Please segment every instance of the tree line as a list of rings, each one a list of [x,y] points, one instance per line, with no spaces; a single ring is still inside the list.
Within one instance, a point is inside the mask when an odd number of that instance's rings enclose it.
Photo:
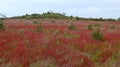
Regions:
[[[103,18],[86,18],[75,16],[70,15],[72,16],[66,16],[66,14],[64,13],[57,13],[50,11],[48,11],[48,12],[40,14],[35,13],[33,14],[28,14],[20,16],[9,17],[9,19],[39,19],[48,18],[52,19],[50,18],[55,19],[69,19],[82,20],[96,21],[120,21],[120,18],[116,19],[110,18],[107,19]],[[0,14],[2,17],[7,18],[7,17],[2,14]]]

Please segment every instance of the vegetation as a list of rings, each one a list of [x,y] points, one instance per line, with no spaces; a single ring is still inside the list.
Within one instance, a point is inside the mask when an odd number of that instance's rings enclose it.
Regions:
[[[45,18],[49,18],[53,19],[51,18],[60,19],[66,19],[70,17],[66,16],[65,17],[65,13],[61,14],[62,13],[55,13],[51,11],[51,12],[48,11],[47,13],[39,14],[30,14],[32,15],[27,14],[22,16],[18,16],[12,17],[10,18],[21,18],[26,19],[24,18],[31,19],[37,19],[42,18],[40,19]]]
[[[33,24],[38,24],[40,22],[36,21],[33,21]]]
[[[5,31],[0,31],[0,67],[71,67],[114,67],[120,67],[120,23],[118,22],[112,22],[108,23],[100,22],[96,22],[97,21],[102,20],[100,21],[105,21],[105,19],[101,18],[97,19],[89,18],[83,18],[71,16],[67,16],[63,13],[64,14],[49,12],[41,14],[35,14],[29,15],[27,14],[23,16],[15,17],[13,18],[22,18],[26,20],[21,22],[20,23],[21,19],[17,19],[17,21],[14,21],[15,19],[10,20],[10,22],[4,22],[1,18],[0,23],[0,30],[4,30]],[[72,20],[68,22],[68,25],[65,24],[66,20],[62,20],[62,22],[57,21],[57,19],[63,19]],[[76,22],[73,22],[73,20],[89,20],[91,21]],[[116,21],[117,20],[111,19],[108,20],[112,21]],[[102,31],[105,31],[106,34],[103,35]],[[49,20],[43,19],[45,18],[50,18]],[[96,20],[95,21],[95,22],[90,22],[92,21],[90,20]],[[27,22],[32,20],[32,23]],[[114,30],[109,30],[109,29],[113,29]]]
[[[73,22],[72,21],[68,22],[69,24],[68,25],[68,29],[71,30],[75,30],[75,26]]]
[[[89,24],[88,27],[89,30],[92,30],[93,29],[93,25],[91,24]]]
[[[69,23],[70,25],[69,29],[68,27],[65,22],[66,22],[66,20],[60,23],[57,20],[55,24],[50,21],[45,19],[46,24],[45,22],[44,24],[44,20],[29,20],[34,22],[33,23],[29,23],[28,20],[21,22],[20,23],[21,19],[17,19],[17,21],[14,21],[14,19],[10,20],[8,18],[9,22],[6,21],[4,24],[6,30],[4,31],[0,31],[0,67],[114,67],[120,67],[120,23],[118,22],[111,22],[106,23],[102,22],[98,23],[89,21],[80,22],[74,22],[70,21]],[[116,27],[112,30],[109,30],[111,25],[113,25]],[[86,30],[87,27],[91,29],[92,26],[92,30],[90,32],[87,28]],[[105,31],[104,37],[102,31]],[[73,30],[76,28],[77,26],[77,30]]]
[[[3,20],[0,20],[0,30],[5,30],[3,22]]]
[[[53,20],[52,18],[51,23],[55,23],[56,22],[54,18]]]
[[[43,29],[41,24],[40,22],[37,26],[36,31],[39,32],[43,32]]]
[[[103,34],[101,32],[100,34],[100,29],[98,27],[97,30],[93,32],[92,32],[91,36],[92,34],[93,39],[97,40],[101,40],[101,42],[103,38]]]
[[[100,22],[98,22],[93,25],[96,27],[100,27],[102,26],[98,23]]]
[[[111,29],[115,29],[115,25],[111,25],[110,28]]]
[[[86,20],[91,21],[120,21],[120,18],[116,19],[108,18],[109,19],[99,18],[86,18],[75,16],[77,17],[71,16],[73,15],[69,16],[65,16],[67,15],[64,13],[57,13],[50,11],[48,11],[48,12],[40,14],[28,14],[20,16],[9,17],[12,19],[12,18],[25,19],[40,19],[47,18],[54,19],[52,18],[57,19],[72,19],[81,20],[85,20],[88,21]]]

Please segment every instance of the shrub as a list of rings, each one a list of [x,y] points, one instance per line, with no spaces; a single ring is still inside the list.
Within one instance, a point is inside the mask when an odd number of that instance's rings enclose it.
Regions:
[[[26,20],[30,20],[32,18],[30,16],[26,16],[25,18]]]
[[[36,21],[31,22],[34,24],[38,24],[38,22]]]
[[[3,20],[0,20],[0,30],[5,30],[3,22]]]
[[[57,36],[60,32],[61,31],[58,30],[54,31],[54,35]]]
[[[36,31],[38,32],[42,32],[43,31],[41,23],[39,24],[38,25]]]
[[[80,18],[79,17],[75,17],[76,20],[80,20]]]
[[[93,34],[91,34],[94,40],[102,40],[103,39],[103,35],[104,34],[100,33],[100,29],[98,27],[97,30],[93,32],[91,33]]]
[[[97,27],[101,27],[102,26],[98,23],[97,23],[93,26]]]
[[[92,30],[93,29],[93,25],[91,24],[89,24],[88,27],[89,30]]]
[[[110,29],[115,29],[115,25],[111,25],[113,26],[110,26]]]
[[[53,20],[52,18],[51,23],[55,23],[56,22],[54,18]]]
[[[71,30],[75,30],[75,26],[71,20],[68,25],[68,29]]]

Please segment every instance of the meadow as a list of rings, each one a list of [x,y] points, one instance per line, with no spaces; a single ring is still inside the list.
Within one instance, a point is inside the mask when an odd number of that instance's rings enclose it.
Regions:
[[[93,21],[75,20],[55,19],[32,19],[28,20],[24,19],[5,19],[2,24],[1,22],[0,29],[0,67],[120,67],[120,22],[102,21]]]

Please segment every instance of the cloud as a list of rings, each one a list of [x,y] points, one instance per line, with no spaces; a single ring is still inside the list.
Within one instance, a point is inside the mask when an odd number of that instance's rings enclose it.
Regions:
[[[98,18],[102,17],[105,18],[118,18],[120,15],[119,13],[120,9],[119,7],[85,7],[81,8],[67,8],[63,10],[66,14],[67,12],[67,15],[72,15],[77,16],[91,18],[89,17]]]
[[[81,11],[84,12],[95,12],[99,11],[99,8],[95,7],[89,7],[85,8],[82,8]]]
[[[85,17],[112,17],[112,18],[116,17],[120,17],[120,12],[119,14],[120,10],[120,0],[110,0],[112,1],[108,0],[0,0],[0,13],[5,13],[9,16],[20,15],[28,13],[40,13],[48,11],[63,12],[64,12],[68,15],[71,15]]]
[[[66,4],[68,2],[65,0],[36,0],[36,2],[48,3],[61,4]]]
[[[76,16],[82,14],[82,13],[85,14],[91,13],[92,14],[96,12],[99,12],[100,9],[96,7],[85,7],[83,8],[68,8],[64,9],[64,13],[65,11],[66,13],[76,15]]]

